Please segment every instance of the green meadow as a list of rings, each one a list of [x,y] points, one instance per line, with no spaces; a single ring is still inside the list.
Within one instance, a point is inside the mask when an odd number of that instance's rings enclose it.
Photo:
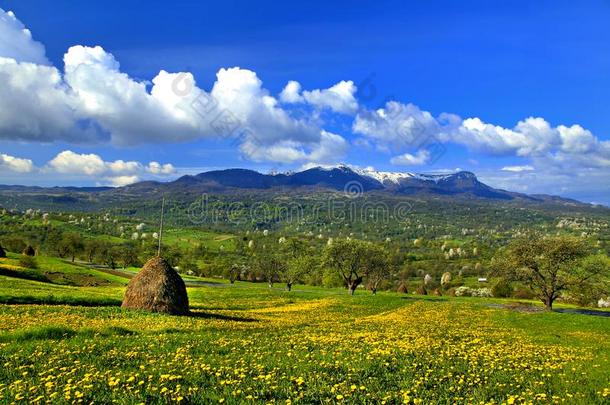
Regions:
[[[559,403],[604,404],[610,400],[610,339],[610,323],[606,317],[538,311],[539,303],[504,299],[464,297],[436,297],[384,292],[373,295],[361,289],[352,297],[342,289],[298,285],[290,292],[261,283],[190,278],[205,283],[188,287],[192,315],[180,317],[120,309],[120,303],[128,279],[54,258],[38,257],[39,269],[17,270],[17,255],[11,255],[0,264],[5,269],[0,277],[0,368],[0,403],[390,403]],[[58,278],[43,280],[50,273],[63,273],[70,282],[61,283]],[[77,285],[95,279],[96,285]]]

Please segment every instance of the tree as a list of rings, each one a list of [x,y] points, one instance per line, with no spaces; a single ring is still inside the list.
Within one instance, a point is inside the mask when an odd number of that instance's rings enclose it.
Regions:
[[[118,259],[121,263],[123,268],[134,266],[139,264],[138,254],[139,252],[138,247],[134,242],[129,242],[120,246],[117,251],[118,255]]]
[[[103,242],[100,246],[97,254],[100,262],[108,266],[112,269],[116,269],[117,265],[118,258],[120,257],[120,246],[114,246],[107,242]]]
[[[173,267],[179,266],[183,255],[183,252],[178,248],[173,246],[169,246],[163,245],[161,249],[161,254],[164,259]],[[154,256],[157,252],[155,251]]]
[[[2,243],[5,250],[12,252],[22,252],[27,245],[22,237],[18,236],[10,235],[12,236],[6,236],[2,238]]]
[[[307,273],[308,270],[313,267],[313,261],[310,257],[302,255],[290,258],[287,263],[281,276],[282,281],[286,284],[287,291],[291,291],[292,285],[299,281],[300,281],[302,276]]]
[[[45,251],[53,255],[57,254],[56,255],[63,258],[67,255],[67,252],[64,252],[64,246],[62,242],[63,240],[63,233],[57,229],[52,228],[47,231],[47,234],[45,240]]]
[[[368,286],[373,294],[376,294],[379,284],[390,276],[391,265],[387,253],[383,248],[376,246],[370,246],[368,249],[368,254],[365,259],[365,271],[367,275]]]
[[[308,270],[315,266],[314,262],[311,255],[307,255],[307,249],[304,242],[296,238],[289,238],[283,245],[282,253],[289,258],[288,259],[280,274],[280,278],[286,285],[287,291],[291,291],[293,284],[301,280],[302,276],[307,273]]]
[[[195,247],[193,251],[193,254],[195,258],[200,259],[206,259],[208,252],[206,246],[201,243],[198,243]]]
[[[358,287],[362,282],[367,270],[366,260],[372,245],[369,243],[356,240],[338,240],[327,246],[324,251],[324,257],[323,262],[326,267],[340,274],[350,294],[353,295]]]
[[[92,240],[89,240],[84,243],[83,252],[89,262],[92,263],[99,252],[102,247],[103,249],[103,245],[99,240],[95,239],[90,239]]]
[[[269,288],[273,288],[273,283],[276,277],[285,272],[286,268],[286,263],[283,259],[279,254],[270,253],[266,252],[261,252],[256,255],[256,259],[255,261],[257,269],[264,277],[267,282],[268,282]]]
[[[284,250],[288,253],[291,258],[295,258],[303,255],[306,251],[306,244],[302,241],[296,238],[290,238],[285,244]]]
[[[83,251],[84,247],[84,243],[81,235],[77,233],[65,233],[59,243],[58,248],[59,256],[63,258],[63,257],[70,256],[72,261],[74,263],[76,255]]]
[[[195,256],[191,252],[187,251],[179,258],[178,265],[181,272],[188,274],[199,274],[199,267],[196,260]]]
[[[513,287],[509,280],[504,278],[500,278],[493,286],[491,290],[493,297],[504,298],[511,297],[513,293]]]
[[[69,242],[65,239],[64,235],[58,235],[60,236],[49,238],[50,244],[57,255],[59,257],[63,259],[69,255],[70,251],[70,247]]]
[[[225,277],[229,280],[231,284],[232,284],[236,283],[234,282],[241,279],[241,274],[246,271],[246,266],[243,264],[235,263],[235,262],[230,264],[225,267]]]
[[[597,277],[586,280],[582,283],[571,288],[569,292],[570,300],[581,306],[596,306],[599,300],[599,299],[607,297],[610,293],[610,278],[605,278]],[[593,266],[606,266],[606,268],[610,268],[610,259],[603,256],[591,256],[586,259],[584,266],[589,269]]]
[[[533,289],[535,294],[544,303],[546,310],[551,310],[554,302],[562,292],[581,285],[598,277],[609,270],[607,263],[597,257],[587,258],[589,251],[581,240],[570,237],[546,237],[535,236],[516,240],[496,256],[493,263],[494,272],[503,276],[510,280],[523,282]]]

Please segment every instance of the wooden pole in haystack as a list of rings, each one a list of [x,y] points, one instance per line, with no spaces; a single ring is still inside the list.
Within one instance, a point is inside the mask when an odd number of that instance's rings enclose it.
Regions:
[[[127,286],[122,304],[123,308],[165,313],[176,315],[189,315],[188,295],[184,281],[168,261],[161,257],[162,238],[165,200],[163,196],[162,202],[157,256],[150,259],[130,281]]]
[[[162,234],[163,232],[163,225],[164,207],[165,199],[163,196],[162,201],[161,213],[160,222],[160,228],[159,233],[158,248],[157,257],[160,257],[161,255]]]

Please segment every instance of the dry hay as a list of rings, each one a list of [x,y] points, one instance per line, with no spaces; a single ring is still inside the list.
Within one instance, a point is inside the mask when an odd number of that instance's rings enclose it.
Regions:
[[[406,283],[402,282],[398,285],[397,292],[403,294],[407,294],[408,292],[407,286]]]
[[[22,254],[26,256],[35,256],[36,253],[34,248],[30,245],[29,245],[23,250]]]
[[[189,313],[189,309],[188,298],[185,283],[177,272],[171,267],[167,261],[159,257],[155,257],[147,262],[134,278],[132,278],[127,287],[122,305],[123,308],[143,310],[178,315],[185,315]]]

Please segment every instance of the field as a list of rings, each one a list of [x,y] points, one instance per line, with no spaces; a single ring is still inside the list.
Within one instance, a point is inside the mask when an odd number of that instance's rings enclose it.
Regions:
[[[188,288],[193,316],[183,317],[124,311],[119,306],[125,282],[93,287],[62,285],[0,275],[0,296],[3,302],[23,303],[0,307],[0,403],[126,403],[271,403],[564,403],[601,404],[610,402],[610,322],[604,317],[570,314],[516,311],[503,307],[508,301],[495,299],[415,296],[384,292],[375,296],[361,290],[351,298],[344,290],[299,286],[289,293],[257,283],[238,282],[233,285],[221,282]],[[33,305],[26,302],[54,305]]]
[[[430,2],[340,2],[205,1],[71,1],[0,0],[0,405],[334,404],[509,405],[610,405],[610,119],[610,80],[610,0],[572,7],[572,2],[498,1]]]

